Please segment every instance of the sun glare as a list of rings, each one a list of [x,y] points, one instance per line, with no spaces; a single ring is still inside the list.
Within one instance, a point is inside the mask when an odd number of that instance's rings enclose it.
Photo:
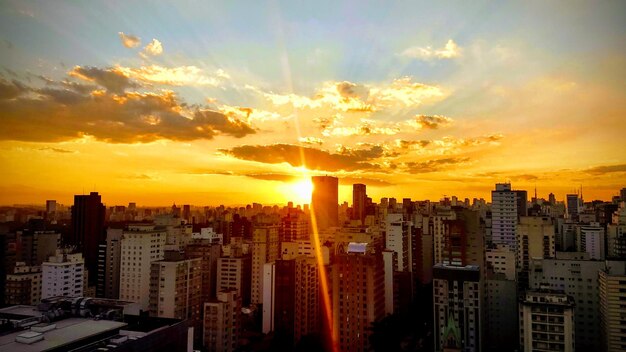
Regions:
[[[287,198],[292,201],[296,204],[310,204],[313,185],[310,178],[304,178],[294,182],[290,184],[288,188],[291,194],[287,194]]]

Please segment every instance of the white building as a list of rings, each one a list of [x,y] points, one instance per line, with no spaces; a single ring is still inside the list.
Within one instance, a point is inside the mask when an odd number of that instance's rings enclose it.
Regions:
[[[387,215],[385,224],[386,234],[386,239],[385,248],[397,252],[397,265],[394,269],[397,271],[412,271],[411,260],[412,262],[411,253],[412,255],[411,244],[411,222],[405,221],[404,222],[402,213],[391,213]]]
[[[79,297],[83,296],[85,273],[84,260],[81,253],[66,254],[58,250],[56,255],[50,257],[48,261],[42,264],[42,289],[41,298],[45,298],[57,296]]]
[[[497,183],[496,190],[492,191],[492,202],[491,206],[492,214],[492,243],[505,245],[515,250],[517,243],[516,236],[517,216],[518,218],[517,205],[517,196],[515,192],[511,190],[511,183]]]
[[[591,259],[596,259],[600,260],[605,259],[604,233],[604,229],[598,222],[594,222],[587,225],[581,225],[577,226],[576,238],[577,248],[579,252],[585,252],[589,254]]]
[[[157,229],[154,225],[146,224],[139,225],[131,225],[124,231],[121,242],[120,285],[119,299],[135,302],[139,303],[142,310],[148,311],[149,307],[151,262],[163,259],[163,256],[167,233],[165,229]]]

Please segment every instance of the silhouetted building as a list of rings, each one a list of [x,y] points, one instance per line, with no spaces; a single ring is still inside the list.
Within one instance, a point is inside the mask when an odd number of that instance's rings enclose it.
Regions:
[[[315,225],[318,231],[321,231],[330,227],[335,227],[339,225],[338,214],[338,178],[330,176],[312,176],[313,189],[311,203],[311,208],[315,221]]]
[[[202,335],[203,339],[203,344],[208,351],[223,352],[231,352],[237,350],[240,332],[241,299],[234,290],[228,290],[226,291],[221,291],[217,293],[217,300],[204,303],[204,316],[203,331]]]
[[[71,236],[66,244],[75,245],[83,254],[85,261],[85,266],[89,273],[89,286],[95,286],[97,281],[98,250],[99,244],[105,240],[104,224],[105,218],[105,207],[101,201],[101,196],[96,192],[92,192],[88,195],[75,195],[72,210],[72,229]]]
[[[360,220],[362,224],[365,218],[366,212],[366,201],[367,197],[366,190],[366,184],[354,184],[353,187],[352,217],[353,220]]]

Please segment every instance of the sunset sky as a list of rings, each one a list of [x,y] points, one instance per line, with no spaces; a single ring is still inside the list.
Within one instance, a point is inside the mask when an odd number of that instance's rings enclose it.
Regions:
[[[47,198],[71,205],[72,195],[97,190],[108,205],[136,202],[140,205],[194,204],[198,205],[309,202],[298,190],[305,186],[302,178],[326,174],[341,177],[340,201],[351,198],[351,183],[365,183],[375,202],[384,196],[439,200],[443,195],[488,198],[496,182],[510,181],[515,189],[537,190],[541,198],[553,191],[559,200],[582,185],[585,200],[608,199],[626,184],[626,1],[538,1],[510,3],[484,1],[434,2],[392,1],[240,2],[185,1],[176,6],[162,2],[122,1],[0,1],[0,204],[43,203]]]

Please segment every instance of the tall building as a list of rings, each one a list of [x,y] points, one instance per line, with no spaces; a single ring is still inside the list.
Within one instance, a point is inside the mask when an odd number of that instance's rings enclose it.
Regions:
[[[385,248],[393,251],[397,253],[397,266],[393,269],[396,271],[412,271],[412,266],[411,265],[413,252],[411,246],[411,232],[412,226],[411,222],[403,220],[403,213],[393,213],[392,214],[388,214],[385,222],[386,238]]]
[[[600,260],[605,259],[605,238],[604,227],[597,222],[593,222],[585,225],[580,225],[576,227],[576,243],[578,251],[588,253],[591,259],[596,259]]]
[[[235,351],[238,347],[238,343],[241,327],[240,319],[241,309],[241,300],[235,291],[221,291],[217,293],[217,299],[213,301],[204,303],[204,313],[203,344],[208,351],[231,352]]]
[[[301,211],[290,211],[286,216],[281,219],[280,236],[280,241],[283,242],[310,241],[309,232],[309,222],[307,217],[305,213]]]
[[[482,312],[483,306],[483,283],[481,279],[479,267],[474,265],[462,266],[456,266],[441,264],[436,264],[433,269],[434,330],[434,351],[462,351],[473,352],[482,350],[483,326]]]
[[[520,219],[517,229],[518,244],[517,249],[518,282],[522,288],[528,288],[528,275],[530,268],[530,258],[554,258],[556,253],[555,248],[555,241],[554,226],[550,217],[532,217],[522,216]]]
[[[500,183],[496,185],[496,190],[492,191],[492,203],[491,207],[492,213],[492,242],[495,244],[505,245],[513,250],[516,248],[516,230],[518,214],[517,207],[517,193],[511,190],[511,183]]]
[[[527,216],[528,216],[528,198],[527,191],[523,190],[513,190],[513,191],[516,195],[516,205],[518,217]]]
[[[163,259],[166,239],[166,230],[150,224],[138,224],[136,225],[130,225],[123,233],[121,243],[120,281],[119,285],[120,289],[119,296],[120,299],[139,303],[142,310],[149,311],[150,285],[151,262]]]
[[[363,244],[349,246],[347,252],[337,255],[331,269],[331,279],[333,326],[334,335],[341,351],[362,351],[369,349],[369,337],[371,333],[371,324],[383,318],[385,313],[384,272],[382,254],[374,251],[371,247]]]
[[[263,322],[264,332],[274,331],[275,340],[283,348],[287,350],[293,349],[303,336],[317,332],[319,327],[319,310],[320,306],[319,295],[319,274],[315,258],[299,256],[293,259],[281,260],[266,264],[264,277],[266,281],[264,285]]]
[[[338,178],[330,176],[312,176],[313,189],[311,201],[311,210],[315,220],[315,224],[319,232],[330,227],[335,227],[339,226],[338,211]]]
[[[612,223],[607,225],[607,258],[626,258],[626,202],[621,202],[619,207],[612,216]]]
[[[526,292],[520,301],[520,345],[523,351],[556,351],[573,352],[575,344],[574,336],[575,332],[575,323],[574,310],[575,302],[572,297],[558,291],[531,290]]]
[[[96,288],[96,297],[101,297],[115,299],[119,297],[120,268],[121,256],[121,241],[123,233],[123,229],[116,229],[108,228],[106,234],[106,241],[99,246],[99,255],[98,278]]]
[[[201,258],[202,262],[202,268],[201,272],[202,278],[202,299],[204,303],[215,297],[217,291],[218,261],[221,255],[221,246],[209,239],[193,239],[185,248],[185,258]]]
[[[234,290],[240,298],[242,305],[246,307],[250,305],[251,283],[251,258],[249,255],[239,256],[222,257],[217,260],[217,273],[216,288],[217,292],[222,291],[230,291]]]
[[[55,256],[51,256],[48,261],[42,263],[42,291],[41,298],[45,298],[58,296],[79,297],[83,296],[85,274],[84,261],[81,253],[74,253],[70,254],[60,251]]]
[[[46,200],[46,213],[49,214],[53,214],[55,213],[57,209],[57,205],[56,200]]]
[[[201,273],[202,265],[202,258],[185,259],[178,251],[166,251],[163,260],[151,262],[150,279],[149,312],[151,316],[181,319],[189,319],[195,328],[200,332],[202,324],[202,277]],[[199,333],[196,337],[200,337]]]
[[[37,266],[28,266],[22,262],[17,262],[13,274],[7,274],[6,276],[5,297],[7,305],[36,305],[40,303],[42,292],[42,274],[41,267]]]
[[[251,304],[261,304],[263,297],[263,268],[264,264],[277,260],[280,256],[280,243],[278,237],[279,226],[275,225],[256,225],[253,230],[253,236],[251,248],[252,256],[251,289]]]
[[[24,262],[29,266],[39,266],[51,256],[55,255],[56,251],[59,247],[61,235],[55,231],[24,231],[21,235],[21,242],[20,261]]]
[[[71,236],[65,244],[75,245],[83,254],[85,261],[85,266],[89,273],[89,286],[95,286],[97,278],[98,252],[98,245],[105,240],[104,224],[105,218],[105,207],[101,201],[101,196],[96,192],[92,192],[88,195],[74,195],[74,204],[71,209],[72,223]]]
[[[567,194],[566,197],[566,207],[568,218],[573,219],[571,220],[577,221],[581,206],[581,201],[578,195],[579,194]]]
[[[626,350],[626,302],[626,272],[623,268],[609,267],[604,270],[600,270],[598,279],[599,283],[600,307],[600,322],[601,344],[602,350],[610,352]]]
[[[363,224],[365,219],[366,203],[367,196],[366,191],[366,184],[354,184],[353,187],[352,217],[352,220],[360,220]]]

